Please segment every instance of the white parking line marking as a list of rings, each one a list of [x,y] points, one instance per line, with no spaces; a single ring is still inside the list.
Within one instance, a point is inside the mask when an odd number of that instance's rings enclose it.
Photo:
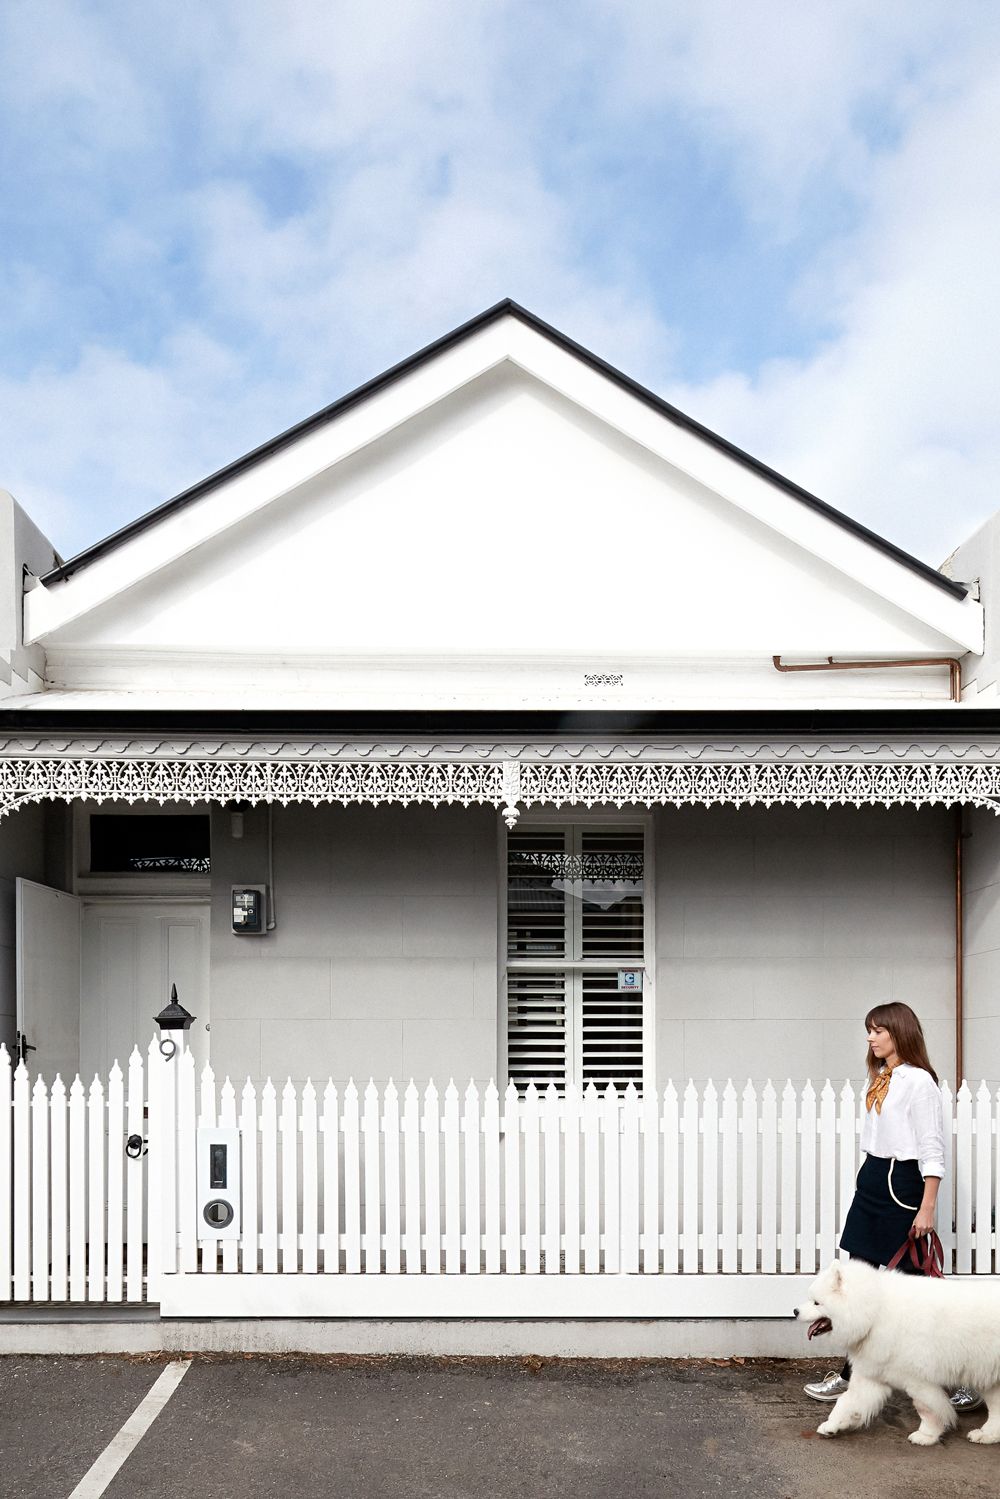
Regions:
[[[141,1439],[168,1402],[192,1362],[188,1359],[168,1364],[139,1405],[71,1493],[67,1499],[99,1499]]]

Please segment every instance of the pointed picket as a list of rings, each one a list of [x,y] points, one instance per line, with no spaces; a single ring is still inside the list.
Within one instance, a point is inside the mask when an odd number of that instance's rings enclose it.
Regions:
[[[582,1101],[578,1087],[573,1083],[566,1086],[563,1102],[565,1194],[564,1205],[564,1273],[579,1274],[581,1269],[581,1143]]]
[[[294,1274],[298,1272],[298,1150],[299,1138],[297,1096],[292,1079],[288,1076],[283,1087],[279,1123],[281,1171],[281,1218],[279,1238],[281,1274]]]
[[[504,1218],[504,1273],[509,1274],[521,1274],[520,1140],[520,1117],[518,1096],[514,1083],[510,1081],[504,1096],[503,1132]]]
[[[979,1086],[976,1096],[975,1118],[975,1270],[977,1274],[991,1274],[992,1248],[992,1103],[989,1089],[984,1080]]]
[[[108,1149],[107,1180],[107,1301],[120,1302],[123,1298],[124,1246],[125,1230],[124,1207],[124,1168],[126,1160],[124,1152],[124,1077],[116,1060],[109,1075],[107,1101],[107,1127]]]
[[[684,1095],[682,1119],[681,1124],[683,1165],[681,1245],[682,1243],[682,1268],[685,1273],[697,1273],[699,1269],[699,1223],[700,1185],[698,1172],[700,1117],[699,1100],[693,1080],[689,1079]]]
[[[278,1268],[277,1100],[276,1091],[269,1076],[262,1089],[260,1124],[260,1179],[261,1268],[264,1274],[277,1274]]]
[[[444,1268],[446,1274],[459,1274],[461,1269],[461,1147],[458,1092],[451,1078],[445,1090],[442,1124],[444,1159]]]
[[[412,1077],[404,1093],[403,1126],[405,1210],[403,1243],[406,1274],[422,1274],[422,1208],[421,1191],[419,1094]]]
[[[608,1083],[602,1101],[603,1166],[604,1188],[604,1271],[616,1275],[621,1269],[621,1168],[619,1099],[614,1084]]]
[[[425,1216],[425,1263],[424,1270],[426,1274],[440,1274],[442,1266],[440,1163],[441,1151],[439,1094],[434,1083],[430,1082],[425,1090],[423,1112]]]
[[[680,1191],[681,1183],[679,1162],[680,1136],[679,1101],[675,1085],[670,1080],[664,1091],[662,1122],[660,1126],[662,1141],[663,1256],[663,1274],[676,1274],[680,1267]]]
[[[465,1093],[462,1126],[464,1149],[464,1270],[466,1274],[479,1274],[481,1270],[482,1240],[482,1209],[480,1151],[481,1131],[479,1093],[474,1081],[470,1080]]]
[[[525,1274],[537,1274],[540,1270],[541,1231],[540,1174],[540,1118],[538,1093],[533,1082],[529,1082],[522,1101],[523,1140],[524,1244]]]
[[[736,1273],[738,1269],[738,1188],[737,1164],[739,1136],[736,1091],[730,1078],[723,1089],[720,1123],[721,1149],[721,1268],[724,1273]]]
[[[100,1080],[95,1076],[89,1089],[87,1114],[88,1134],[88,1165],[87,1180],[88,1204],[88,1301],[99,1302],[105,1300],[105,1248],[106,1244],[105,1197],[105,1095]]]
[[[643,1093],[641,1128],[642,1132],[643,1196],[642,1268],[644,1274],[659,1274],[660,1248],[660,1121],[657,1098],[653,1088],[646,1088]]]
[[[215,1076],[212,1068],[207,1063],[201,1072],[197,1121],[194,1133],[196,1145],[193,1161],[194,1178],[196,1185],[193,1201],[194,1211],[191,1219],[186,1223],[184,1232],[193,1236],[195,1243],[200,1245],[200,1266],[202,1273],[216,1273],[218,1269],[220,1244],[218,1239],[211,1238],[199,1239],[199,1235],[206,1225],[198,1218],[197,1203],[197,1151],[198,1129],[214,1129],[217,1124]],[[182,1224],[184,1220],[185,1189],[182,1176]],[[187,1053],[192,1059],[191,1074],[194,1078],[193,1054]]]
[[[778,1134],[777,1095],[769,1078],[762,1092],[761,1105],[761,1165],[760,1182],[761,1204],[761,1238],[760,1271],[771,1275],[777,1271],[778,1175]]]
[[[741,1180],[740,1273],[752,1274],[757,1272],[759,1247],[758,1231],[759,1177],[758,1167],[759,1135],[758,1102],[756,1091],[752,1083],[748,1081],[742,1093],[740,1126],[741,1132],[740,1173]]]
[[[780,1132],[781,1206],[780,1229],[780,1269],[782,1273],[794,1273],[796,1269],[797,1179],[798,1114],[796,1092],[789,1079],[782,1092]]]
[[[550,1082],[545,1091],[541,1116],[543,1173],[542,1202],[544,1217],[542,1236],[542,1248],[545,1274],[558,1274],[561,1270],[561,1219],[562,1199],[560,1174],[561,1130],[560,1100],[554,1084]]]
[[[620,1223],[619,1227],[620,1267],[623,1273],[638,1273],[640,1244],[640,1194],[641,1172],[640,1147],[640,1099],[634,1084],[630,1081],[622,1094],[620,1144]]]
[[[385,1209],[385,1273],[398,1275],[401,1270],[401,1226],[402,1222],[400,1180],[400,1120],[398,1091],[391,1077],[385,1088],[382,1123],[385,1168],[384,1179]]]
[[[345,1267],[347,1274],[356,1274],[361,1272],[361,1222],[360,1125],[358,1092],[352,1077],[348,1083],[344,1093],[343,1126],[344,1160],[344,1213]]]
[[[13,1079],[10,1055],[5,1044],[0,1043],[0,1302],[11,1299],[13,1266],[12,1259],[14,1185],[12,1174],[13,1152]]]
[[[712,1080],[707,1081],[702,1102],[702,1171],[701,1184],[702,1250],[701,1265],[702,1273],[714,1274],[718,1272],[719,1256],[718,1227],[718,1158],[719,1128],[717,1091]]]
[[[57,1074],[52,1085],[50,1104],[51,1212],[51,1295],[54,1302],[68,1300],[68,1131],[66,1090],[61,1076]],[[141,1278],[140,1274],[139,1296],[141,1300]]]
[[[214,1252],[199,1256],[197,1201],[197,1114],[195,1060],[192,1052],[185,1047],[166,1062],[165,1082],[167,1095],[175,1090],[177,1156],[176,1161],[176,1236],[179,1271],[194,1274],[200,1267],[203,1271],[209,1268]]]
[[[13,1092],[13,1159],[14,1193],[13,1201],[14,1231],[13,1240],[14,1300],[29,1301],[31,1293],[31,1114],[29,1074],[24,1062],[20,1060],[14,1073]]]
[[[484,1266],[486,1274],[499,1274],[501,1269],[501,1209],[500,1122],[499,1095],[495,1082],[491,1077],[485,1092],[483,1110],[484,1212]]]
[[[364,1226],[362,1239],[364,1270],[365,1274],[381,1274],[381,1149],[380,1100],[374,1080],[370,1079],[365,1089],[363,1102],[362,1131],[364,1154]]]
[[[242,1274],[256,1274],[258,1270],[259,1240],[259,1217],[258,1106],[255,1086],[249,1076],[245,1081],[241,1094],[240,1121],[242,1181],[241,1188],[242,1225],[239,1268]]]
[[[228,1075],[224,1079],[220,1093],[218,1118],[220,1127],[230,1129],[237,1129],[236,1099],[233,1085]],[[238,1273],[239,1263],[239,1239],[227,1239],[222,1241],[221,1252],[222,1271],[227,1274]],[[245,1202],[241,1199],[240,1231],[242,1236],[245,1219]],[[234,1162],[234,1170],[238,1169]]]
[[[77,1076],[71,1085],[68,1110],[69,1124],[69,1228],[70,1250],[69,1299],[75,1303],[86,1300],[86,1263],[87,1241],[86,1204],[86,1101],[82,1080]]]
[[[583,1168],[584,1198],[584,1274],[598,1274],[601,1269],[601,1102],[595,1085],[591,1081],[584,1090],[582,1129],[584,1157]]]
[[[838,1206],[836,1217],[836,1236],[838,1240],[843,1230],[843,1226],[854,1195],[858,1165],[857,1100],[851,1083],[846,1081],[840,1092],[838,1128],[839,1159]]]
[[[799,1180],[797,1196],[799,1231],[799,1244],[798,1269],[805,1273],[815,1273],[817,1266],[816,1204],[816,1137],[817,1123],[815,1090],[808,1079],[803,1090],[799,1112]]]
[[[32,1212],[31,1229],[31,1296],[34,1301],[47,1301],[50,1295],[49,1276],[49,1103],[47,1091],[43,1078],[38,1075],[33,1086],[31,1100],[31,1154],[32,1172],[31,1195]]]
[[[159,1302],[167,1242],[176,1256],[175,1218],[171,1216],[169,1241],[164,1222],[166,1213],[175,1211],[173,1196],[175,1178],[176,1140],[173,1108],[165,1102],[166,1087],[164,1078],[165,1060],[160,1051],[158,1037],[154,1034],[149,1043],[146,1060],[146,1077],[148,1100],[148,1123],[145,1131],[151,1148],[148,1155],[146,1212],[147,1218],[147,1276],[146,1295],[151,1302]],[[175,1268],[175,1260],[172,1256],[170,1265]]]
[[[954,1273],[956,1268],[957,1136],[956,1104],[949,1084],[945,1081],[941,1085],[942,1108],[945,1138],[945,1173],[939,1193],[936,1222],[937,1231],[942,1245],[945,1274]]]
[[[338,1092],[331,1078],[324,1087],[322,1115],[320,1126],[323,1138],[323,1274],[340,1274],[340,1137]]]
[[[967,1082],[963,1082],[956,1095],[955,1106],[955,1214],[956,1223],[955,1274],[970,1274],[972,1269],[973,1148],[972,1095]]]
[[[146,1115],[143,1058],[136,1045],[129,1058],[126,1112],[126,1132],[129,1137],[135,1136],[143,1142],[139,1154],[128,1156],[125,1161],[126,1227],[125,1297],[128,1302],[142,1302],[143,1296],[144,1201],[147,1169],[148,1132]]]
[[[836,1157],[837,1135],[836,1098],[831,1082],[827,1079],[820,1094],[819,1129],[819,1264],[824,1267],[834,1258],[837,1242],[836,1199]]]

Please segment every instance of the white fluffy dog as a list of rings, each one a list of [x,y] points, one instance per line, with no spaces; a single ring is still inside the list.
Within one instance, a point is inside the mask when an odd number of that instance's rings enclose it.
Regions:
[[[961,1385],[981,1390],[989,1413],[984,1425],[967,1433],[971,1442],[1000,1443],[1000,1292],[989,1283],[932,1279],[878,1270],[864,1263],[835,1261],[811,1284],[808,1302],[795,1309],[799,1320],[809,1323],[809,1337],[829,1332],[845,1347],[853,1366],[848,1388],[817,1431],[827,1437],[868,1425],[882,1409],[892,1389],[901,1389],[912,1399],[921,1422],[908,1440],[921,1445],[935,1444],[957,1421],[946,1390]]]

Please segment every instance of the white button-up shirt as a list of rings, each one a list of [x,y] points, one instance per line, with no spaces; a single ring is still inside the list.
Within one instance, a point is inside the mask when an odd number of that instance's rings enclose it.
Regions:
[[[900,1063],[893,1071],[880,1114],[875,1109],[866,1110],[860,1146],[866,1154],[882,1158],[917,1159],[922,1177],[944,1177],[945,1147],[942,1101],[939,1089],[928,1071],[910,1064]],[[866,1096],[869,1085],[866,1080],[864,1091]]]

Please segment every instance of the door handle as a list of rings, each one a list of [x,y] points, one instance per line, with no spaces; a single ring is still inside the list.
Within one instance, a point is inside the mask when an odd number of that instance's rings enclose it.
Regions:
[[[18,1056],[20,1062],[27,1062],[27,1052],[36,1050],[38,1048],[27,1042],[25,1034],[18,1030],[16,1040],[16,1048]]]

